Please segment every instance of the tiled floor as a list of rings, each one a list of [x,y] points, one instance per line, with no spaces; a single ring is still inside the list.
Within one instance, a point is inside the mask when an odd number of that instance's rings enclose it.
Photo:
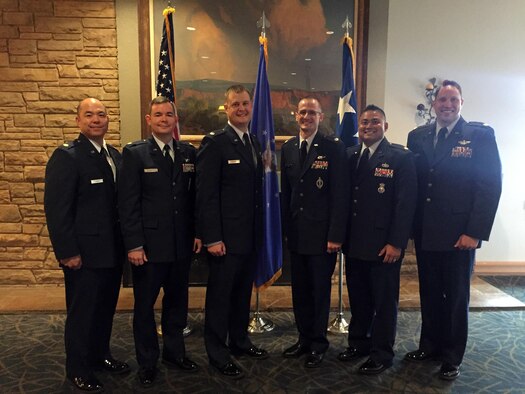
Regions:
[[[0,313],[32,311],[65,311],[64,286],[41,286],[37,287],[15,286],[0,286]],[[471,294],[471,309],[520,308],[525,307],[524,303],[478,277],[474,277],[472,281]],[[273,286],[260,293],[260,311],[288,310],[292,308],[290,286]],[[401,280],[400,303],[400,309],[407,310],[419,308],[418,280],[416,276],[408,275],[403,275]],[[193,311],[202,311],[204,307],[205,287],[190,287],[189,308]],[[122,288],[120,294],[118,310],[123,311],[133,310],[133,294],[131,288]],[[336,311],[338,303],[338,286],[334,285],[332,289],[332,308]],[[348,299],[345,287],[343,294],[343,302],[344,310],[348,309]],[[156,306],[160,307],[160,296]],[[251,301],[255,303],[255,295]]]

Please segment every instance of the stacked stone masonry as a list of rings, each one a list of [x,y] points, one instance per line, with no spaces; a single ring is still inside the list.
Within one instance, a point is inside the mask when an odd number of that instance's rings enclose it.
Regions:
[[[106,139],[117,147],[120,143],[116,25],[114,1],[0,0],[0,285],[7,284],[29,285],[38,284],[58,284],[64,282],[52,251],[45,221],[43,202],[45,165],[53,150],[64,142],[75,138],[78,133],[75,120],[76,105],[82,98],[97,97],[106,104],[110,117],[110,129]]]

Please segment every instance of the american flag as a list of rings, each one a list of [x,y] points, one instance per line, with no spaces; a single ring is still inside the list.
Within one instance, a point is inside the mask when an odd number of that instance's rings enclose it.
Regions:
[[[164,21],[163,30],[160,48],[158,69],[157,82],[156,86],[157,96],[164,96],[174,103],[175,103],[176,84],[175,79],[175,52],[173,36],[173,14],[176,10],[172,7],[168,7],[163,11]],[[177,140],[180,138],[178,120],[176,126],[173,131],[173,138]]]

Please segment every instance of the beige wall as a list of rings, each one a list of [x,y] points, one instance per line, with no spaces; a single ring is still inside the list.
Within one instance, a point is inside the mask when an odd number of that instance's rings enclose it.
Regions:
[[[51,251],[43,209],[43,193],[45,164],[52,151],[66,140],[74,139],[78,133],[75,122],[75,107],[79,100],[91,96],[99,98],[107,105],[111,120],[108,141],[120,146],[118,74],[117,69],[117,42],[114,1],[0,0],[0,284],[27,284],[62,283],[62,275]]]
[[[137,0],[116,0],[116,14],[118,57],[119,80],[120,82],[119,88],[122,99],[120,102],[121,124],[121,131],[120,135],[122,145],[141,138],[141,125],[139,69],[138,28]]]

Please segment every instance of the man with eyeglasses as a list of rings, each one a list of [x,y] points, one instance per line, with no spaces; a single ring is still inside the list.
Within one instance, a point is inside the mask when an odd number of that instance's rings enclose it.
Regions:
[[[329,346],[326,336],[330,304],[331,279],[335,266],[337,254],[344,240],[347,214],[346,202],[347,188],[344,144],[337,138],[326,136],[317,131],[324,116],[319,101],[314,98],[304,98],[299,103],[295,117],[300,129],[299,135],[288,140],[282,147],[281,160],[282,216],[288,247],[291,253],[292,293],[294,313],[299,335],[298,342],[283,352],[284,358],[296,358],[306,353],[305,367],[311,368],[319,367]]]

